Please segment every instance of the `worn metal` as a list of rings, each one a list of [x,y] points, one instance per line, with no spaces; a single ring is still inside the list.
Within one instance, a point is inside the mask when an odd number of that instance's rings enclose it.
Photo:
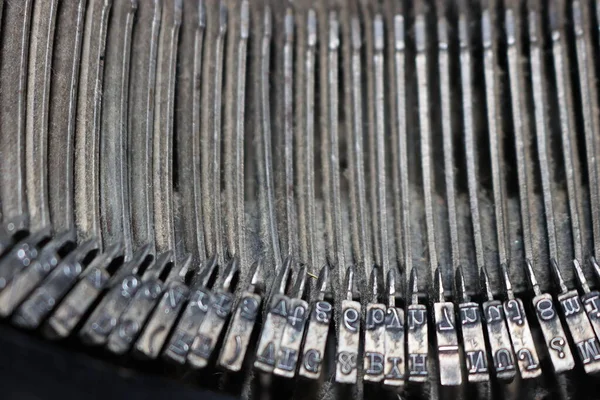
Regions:
[[[159,255],[154,262],[142,276],[142,281],[138,290],[136,291],[128,305],[124,307],[117,323],[108,337],[106,344],[107,348],[112,352],[116,354],[122,354],[127,352],[142,330],[149,315],[153,310],[162,294],[164,289],[164,282],[159,278],[165,268],[176,268],[173,264],[173,254],[169,251]]]
[[[69,246],[71,242],[72,233],[66,233],[57,236],[38,250],[38,255],[32,259],[28,257],[20,258],[22,270],[18,272],[14,275],[13,279],[6,283],[0,294],[0,316],[5,317],[9,316],[43,280],[48,274],[56,268],[61,260],[59,250]]]
[[[216,272],[217,264],[217,257],[213,256],[205,262],[195,275],[190,287],[189,299],[171,336],[163,351],[163,358],[170,362],[181,364],[185,364],[188,353],[200,326],[208,311],[211,299],[211,293],[207,286],[212,275]]]
[[[181,310],[190,293],[190,289],[185,283],[185,275],[190,269],[192,261],[192,256],[189,257],[178,264],[172,265],[168,276],[165,281],[164,290],[160,299],[141,334],[137,340],[133,351],[138,357],[153,359],[157,358],[172,329]]]
[[[384,385],[392,387],[396,387],[404,385],[406,380],[405,333],[405,317],[404,310],[396,305],[396,292],[399,282],[397,273],[395,269],[391,269],[387,275],[386,284],[388,300],[385,321],[384,345],[385,349]]]
[[[456,272],[456,283],[458,298],[458,319],[460,322],[460,338],[463,346],[464,358],[466,364],[467,380],[470,382],[482,382],[489,381],[490,369],[488,365],[488,361],[486,345],[486,341],[484,336],[483,319],[481,308],[478,303],[471,301],[470,297],[467,293],[462,268],[458,268]]]
[[[292,267],[293,260],[288,256],[278,273],[271,298],[267,305],[267,312],[261,332],[256,351],[256,358],[254,362],[254,368],[264,372],[270,373],[275,369],[276,358],[279,354],[280,348],[280,343],[289,313],[290,305],[290,298],[285,294],[285,290]]]
[[[329,268],[326,264],[320,271],[316,287],[316,295],[312,303],[310,315],[307,324],[300,365],[298,374],[309,379],[318,379],[322,374],[328,335],[333,317],[333,306],[327,297],[332,297],[332,283]]]
[[[507,325],[506,317],[501,301],[495,300],[491,291],[489,279],[486,269],[482,268],[480,271],[480,277],[482,289],[485,300],[482,305],[483,314],[487,331],[488,343],[494,368],[496,378],[502,381],[509,382],[515,378],[517,372],[515,362],[515,357],[512,344]]]
[[[262,262],[258,261],[253,266],[251,270],[251,279],[249,287],[240,295],[236,310],[229,325],[218,360],[218,365],[232,372],[237,372],[241,370],[243,365],[253,332],[263,298],[262,293],[264,290],[264,272]]]
[[[383,380],[384,375],[385,339],[384,337],[386,308],[384,304],[380,303],[379,299],[381,295],[382,285],[382,273],[379,267],[374,267],[371,272],[371,283],[372,297],[371,301],[367,304],[365,314],[365,330],[363,342],[364,348],[363,358],[364,370],[364,380],[371,382],[379,382]]]
[[[355,273],[354,269],[351,265],[346,271],[344,288],[346,292],[346,298],[342,301],[340,322],[338,326],[338,338],[336,350],[336,370],[335,379],[337,383],[352,384],[357,383],[358,375],[357,371],[359,360],[360,329],[361,325],[361,304],[357,301],[353,300],[356,295],[356,290]]]
[[[273,374],[289,378],[293,378],[296,374],[300,352],[300,348],[304,337],[306,323],[309,317],[309,303],[302,299],[305,289],[307,277],[307,270],[306,266],[301,266],[295,276],[294,285],[290,294],[290,306],[288,314],[287,323],[284,328],[280,344],[280,348]]]
[[[209,308],[206,315],[198,328],[198,331],[190,348],[187,358],[188,365],[194,368],[203,368],[207,365],[220,338],[225,325],[229,318],[233,307],[234,299],[232,292],[236,288],[232,285],[235,277],[239,272],[239,259],[235,258],[230,260],[222,272],[213,289]]]
[[[428,359],[429,355],[428,342],[427,306],[419,303],[418,277],[416,269],[412,269],[410,273],[409,283],[407,291],[410,301],[406,310],[406,327],[407,343],[406,347],[407,355],[407,362],[408,380],[412,382],[417,382],[421,383],[426,382],[429,378]]]
[[[92,239],[80,245],[77,249],[72,252],[48,275],[44,281],[13,314],[12,321],[17,325],[23,328],[34,329],[38,327],[72,287],[78,277],[87,265],[85,264],[90,254],[97,251],[99,246],[98,241]]]
[[[105,248],[103,253],[97,256],[80,276],[78,281],[52,314],[43,327],[44,333],[48,338],[64,338],[72,334],[74,329],[78,324],[105,288],[109,281],[110,275],[107,269],[109,266],[116,263],[120,266],[119,259],[123,257],[123,247],[120,244],[111,246]]]
[[[121,266],[118,270],[109,280],[107,284],[107,290],[99,303],[80,330],[78,334],[83,342],[90,345],[103,345],[107,342],[108,337],[117,324],[120,316],[135,294],[141,285],[141,279],[138,273],[144,264],[148,262],[150,247],[146,246],[136,252],[130,261]]]

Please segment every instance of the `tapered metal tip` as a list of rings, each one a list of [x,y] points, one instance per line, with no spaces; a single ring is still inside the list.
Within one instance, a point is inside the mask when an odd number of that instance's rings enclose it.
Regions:
[[[354,291],[354,285],[355,273],[354,266],[349,266],[346,271],[345,280],[346,295],[348,300],[352,300],[353,299]]]
[[[528,279],[536,296],[541,294],[540,288],[535,275],[533,266],[530,260],[528,258],[525,262],[525,268]]]
[[[314,9],[309,9],[307,17],[307,43],[309,47],[314,47],[317,42],[317,22],[316,13]]]
[[[456,271],[455,276],[456,286],[457,290],[457,294],[460,302],[466,302],[470,301],[470,297],[468,295],[466,290],[466,286],[464,277],[463,270],[461,266],[459,266]]]
[[[418,296],[419,292],[418,285],[418,275],[416,269],[417,268],[412,268],[410,273],[409,282],[408,293],[410,294],[411,298],[411,303],[413,304],[417,304],[418,302]]]
[[[577,259],[573,259],[573,265],[575,272],[576,277],[580,285],[585,293],[589,293],[590,289],[588,283],[581,265]]]
[[[395,42],[394,46],[396,51],[400,51],[404,50],[405,46],[405,32],[404,15],[396,15],[394,18],[394,42]]]
[[[515,17],[516,11],[514,8],[514,4],[510,5],[510,1],[505,4],[504,27],[508,45],[512,46],[516,44],[516,22]]]
[[[565,283],[559,266],[556,260],[551,258],[550,262],[551,270],[553,274],[555,281],[555,282],[558,286],[562,294],[563,293],[564,293],[568,291],[568,290]]]
[[[388,297],[388,305],[392,307],[395,306],[395,300],[397,289],[397,280],[398,282],[397,275],[398,275],[396,269],[393,268],[388,271],[387,275],[386,284],[386,290]]]
[[[220,3],[219,12],[219,35],[223,35],[225,34],[227,30],[228,16],[228,10],[224,3]]]
[[[250,277],[251,275],[250,285],[253,286],[255,291],[260,291],[264,290],[264,261],[262,256],[258,261],[254,262],[250,270]]]
[[[439,267],[435,269],[434,274],[434,289],[435,293],[434,294],[439,302],[443,302],[445,299],[445,293],[443,284],[443,280],[440,269]]]
[[[331,284],[330,273],[330,269],[328,265],[325,265],[320,271],[317,283],[317,289],[319,293],[321,300],[327,296],[331,296],[333,292]]]
[[[371,273],[370,280],[371,287],[372,293],[372,302],[377,303],[382,290],[382,275],[381,268],[377,266],[373,266]]]
[[[597,261],[595,257],[591,257],[590,259],[590,263],[592,264],[594,271],[598,280],[600,280],[600,265]]]
[[[278,291],[276,292],[281,294],[285,293],[289,276],[291,271],[293,261],[291,256],[287,256],[278,272],[277,279],[274,289]]]
[[[584,28],[583,13],[581,4],[579,0],[574,0],[571,4],[573,24],[576,36],[580,36],[584,34]]]
[[[159,279],[165,268],[169,263],[173,261],[173,253],[170,249],[158,255],[152,264],[144,273],[144,279]]]
[[[291,296],[295,298],[303,298],[306,283],[307,273],[307,269],[306,265],[301,265],[297,272],[295,279],[294,284],[292,291]]]
[[[191,271],[193,258],[191,254],[187,254],[182,262],[178,262],[179,265],[173,268],[169,274],[167,281],[175,280],[179,280],[180,282],[184,281],[187,274]]]
[[[479,271],[480,281],[481,286],[484,293],[488,301],[494,300],[493,299],[493,293],[491,289],[489,278],[489,277],[485,268],[486,267],[481,267]]]
[[[236,275],[239,271],[239,257],[233,257],[228,263],[225,269],[221,275],[219,285],[224,291],[232,291],[232,284],[234,279]]]
[[[514,298],[514,294],[510,277],[510,274],[508,269],[508,265],[506,263],[502,263],[504,264],[501,264],[501,271],[504,285],[506,294],[509,300]]]
[[[339,48],[340,41],[339,34],[339,21],[337,13],[334,10],[329,13],[329,50],[335,50]]]
[[[192,286],[200,285],[202,286],[206,286],[217,268],[218,258],[216,254],[204,261],[203,265],[199,268],[197,273],[192,281]]]
[[[199,0],[198,7],[198,25],[201,29],[206,27],[206,9],[204,0]]]
[[[250,17],[249,4],[248,0],[243,0],[240,6],[240,37],[243,39],[247,39],[249,36]]]

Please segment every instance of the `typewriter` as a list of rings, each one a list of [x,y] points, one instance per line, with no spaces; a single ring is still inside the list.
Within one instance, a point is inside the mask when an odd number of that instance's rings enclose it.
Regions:
[[[600,393],[600,1],[588,0],[5,0],[0,1],[0,378],[1,399],[107,398],[184,399],[599,399]]]

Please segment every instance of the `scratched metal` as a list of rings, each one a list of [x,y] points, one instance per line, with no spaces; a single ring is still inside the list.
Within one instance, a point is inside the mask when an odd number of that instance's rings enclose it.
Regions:
[[[230,316],[233,307],[234,297],[231,292],[235,289],[232,285],[232,281],[239,272],[239,259],[235,258],[229,261],[225,269],[221,272],[220,277],[213,290],[212,297],[208,311],[198,330],[187,357],[188,364],[194,368],[203,368],[208,364],[220,338],[223,329]]]
[[[264,372],[271,373],[275,367],[276,357],[278,356],[280,343],[284,328],[287,320],[290,301],[289,297],[285,295],[285,290],[291,271],[293,261],[289,256],[282,265],[274,285],[274,291],[270,300],[266,305],[267,311],[256,350],[256,357],[254,363],[254,367]]]
[[[312,304],[309,319],[307,323],[306,332],[303,347],[301,361],[298,374],[309,379],[318,379],[322,373],[328,334],[333,316],[333,305],[325,297],[332,295],[329,266],[324,266],[321,270],[316,288],[318,292],[315,300]]]
[[[157,253],[177,252],[175,245],[173,201],[173,166],[175,87],[177,52],[183,7],[182,0],[170,0],[162,2],[162,15],[161,26],[158,43],[155,96],[155,106],[152,145],[153,196],[154,210],[153,214],[156,249]]]
[[[428,360],[429,355],[428,340],[427,307],[418,303],[418,278],[416,268],[410,271],[409,289],[411,296],[411,300],[406,310],[407,318],[406,327],[407,343],[406,347],[407,355],[407,362],[408,380],[412,382],[425,382],[429,379]]]
[[[130,108],[129,113],[138,117],[131,118],[128,137],[129,184],[131,193],[130,200],[133,249],[138,249],[142,246],[149,245],[154,246],[154,235],[152,185],[152,143],[154,120],[158,38],[161,25],[162,2],[157,0],[139,2],[136,17],[131,46],[131,61],[129,97]],[[154,248],[150,248],[150,253],[155,254]]]
[[[336,371],[335,378],[336,382],[347,384],[356,384],[358,377],[359,350],[360,338],[361,314],[361,304],[357,301],[352,300],[355,294],[354,271],[353,267],[349,267],[346,272],[346,288],[347,293],[346,298],[342,301],[340,310],[341,314],[338,329],[336,355]]]
[[[4,289],[11,282],[15,275],[29,267],[39,255],[42,248],[41,242],[47,238],[47,233],[42,232],[28,236],[11,248],[11,251],[0,260],[0,290]]]
[[[50,95],[52,99],[49,103],[48,136],[48,182],[50,215],[52,224],[55,232],[75,232],[74,221],[74,196],[73,167],[75,126],[82,39],[84,27],[86,6],[86,0],[79,0],[67,2],[61,2],[57,12],[52,67],[52,73]]]
[[[202,158],[202,147],[200,143],[201,113],[201,85],[195,84],[202,81],[203,51],[205,45],[206,11],[204,0],[199,1],[184,3],[184,9],[180,31],[180,45],[178,46],[177,65],[175,122],[176,126],[176,156],[179,161],[178,170],[178,181],[173,183],[179,186],[179,193],[181,197],[180,214],[186,216],[182,220],[182,239],[184,249],[191,254],[194,264],[206,260],[206,247],[204,239],[204,217],[202,213],[202,200],[201,196],[203,192],[200,167]]]
[[[450,302],[444,301],[444,292],[439,269],[437,269],[435,275],[435,283],[438,288],[439,293],[438,297],[433,305],[436,336],[436,341],[440,381],[441,385],[446,386],[459,386],[462,382],[462,368],[456,368],[457,365],[461,365],[460,350],[456,325],[454,304]]]
[[[103,59],[105,76],[116,78],[104,80],[102,90],[104,99],[102,107],[100,126],[101,133],[98,145],[100,170],[99,175],[99,197],[100,221],[102,232],[103,246],[107,247],[117,243],[123,243],[125,259],[129,260],[132,255],[129,190],[128,179],[128,147],[129,75],[131,67],[131,46],[134,21],[138,5],[138,0],[115,0],[112,6],[108,22],[107,39],[108,44]]]
[[[384,339],[385,325],[386,306],[378,302],[381,289],[381,272],[378,267],[374,267],[371,273],[372,301],[366,305],[365,329],[363,344],[364,348],[363,359],[365,376],[363,380],[371,382],[381,382],[384,377],[385,337]]]
[[[505,313],[502,306],[502,302],[498,300],[494,300],[489,284],[489,279],[486,271],[483,267],[480,271],[480,277],[484,294],[486,301],[482,303],[483,314],[488,335],[487,337],[496,377],[501,381],[510,382],[515,378],[516,372],[515,357],[511,340],[508,330]]]
[[[576,273],[579,283],[583,290],[583,294],[581,297],[581,301],[584,306],[590,322],[598,339],[600,340],[600,292],[596,291],[591,291],[580,264],[575,262]],[[600,265],[593,258],[592,265],[595,273],[597,277],[600,277]]]
[[[558,301],[560,305],[579,356],[587,373],[594,373],[600,371],[600,349],[598,340],[594,333],[580,300],[577,291],[573,290],[562,294],[558,296]]]
[[[43,2],[36,2],[33,7],[30,35],[29,52],[29,67],[27,89],[27,110],[25,124],[26,191],[30,221],[30,230],[35,231],[46,229],[50,226],[50,218],[48,196],[48,128],[50,93],[50,86],[52,63],[52,56],[55,34],[54,34],[58,4],[58,0],[52,0]]]
[[[147,319],[161,296],[164,289],[164,282],[159,277],[163,270],[170,264],[173,269],[173,254],[169,251],[158,256],[155,261],[142,276],[142,281],[140,286],[129,303],[123,310],[118,322],[108,337],[106,345],[109,350],[116,354],[122,354],[127,352],[143,328]]]
[[[557,298],[562,313],[562,317],[566,322],[579,357],[587,373],[594,373],[598,372],[600,365],[599,341],[595,334],[586,310],[577,290],[569,290],[564,282],[561,271],[557,263],[553,261],[552,266],[552,271],[560,291]]]
[[[256,359],[254,363],[254,367],[265,372],[272,372],[275,367],[275,358],[279,353],[279,346],[284,327],[286,323],[290,299],[286,296],[282,294],[275,294],[270,303],[269,311],[263,324],[261,333],[256,352]]]
[[[559,373],[573,369],[575,365],[574,359],[558,313],[551,295],[547,293],[542,293],[540,289],[531,263],[526,261],[527,274],[535,296],[532,300],[533,309],[538,320],[553,367],[556,373]]]
[[[185,364],[187,355],[196,336],[199,327],[207,314],[210,304],[211,294],[208,289],[199,287],[193,290],[188,303],[178,323],[176,328],[169,341],[164,351],[163,356],[167,360],[181,364]]]
[[[171,362],[183,365],[186,361],[187,355],[200,326],[208,311],[210,305],[211,295],[210,290],[206,287],[210,278],[216,270],[217,264],[217,258],[213,256],[205,262],[203,266],[198,272],[191,286],[190,291],[189,300],[170,338],[163,351],[163,358]]]
[[[0,51],[0,85],[3,89],[0,94],[0,147],[1,151],[0,164],[0,195],[2,210],[2,221],[7,232],[11,235],[17,232],[28,228],[29,223],[26,193],[25,168],[25,142],[26,112],[30,32],[33,0],[27,0],[23,2],[4,2],[2,14],[3,24],[2,29],[3,45]]]
[[[171,330],[174,325],[184,303],[188,297],[190,289],[184,282],[185,274],[189,271],[192,260],[191,256],[178,265],[174,265],[165,281],[165,289],[161,299],[149,318],[146,326],[140,335],[133,350],[138,356],[153,359],[157,358]]]
[[[185,285],[179,282],[171,282],[165,290],[159,303],[151,316],[147,325],[137,341],[134,350],[138,355],[152,359],[157,358],[163,345],[165,342],[169,333],[174,325],[177,317],[185,301],[189,294],[189,288]]]
[[[467,293],[462,268],[458,268],[456,272],[456,285],[458,293],[458,319],[460,322],[460,339],[462,343],[466,366],[467,378],[468,382],[480,382],[489,381],[489,371],[486,345],[486,341],[484,336],[483,319],[481,307],[478,303],[471,301],[470,297]]]
[[[252,276],[249,287],[240,295],[237,306],[228,328],[218,360],[218,365],[231,371],[236,372],[241,370],[253,333],[256,320],[259,314],[260,308],[263,298],[262,293],[264,290],[264,272],[262,262],[258,261],[252,266],[251,275]]]
[[[543,294],[535,297],[532,301],[534,308],[536,314],[550,355],[555,372],[559,373],[573,369],[575,365],[572,353],[557,312],[554,306],[552,296],[548,294]]]
[[[104,73],[104,61],[109,15],[112,4],[111,0],[90,0],[87,6],[85,26],[83,36],[78,96],[76,125],[75,130],[74,183],[75,193],[74,201],[75,223],[79,239],[84,240],[91,238],[101,238],[100,206],[99,163],[101,122],[100,118],[102,107],[102,92]]]
[[[280,350],[277,356],[276,365],[273,372],[275,375],[292,378],[296,375],[301,345],[304,337],[306,324],[309,316],[309,309],[308,302],[302,299],[307,277],[307,271],[306,266],[302,266],[298,272],[295,278],[294,288],[292,290],[289,311],[286,325],[284,328],[280,344]]]
[[[44,326],[44,334],[50,338],[63,338],[69,336],[99,296],[109,280],[110,276],[107,267],[116,260],[122,257],[123,250],[121,245],[115,245],[105,248],[104,252],[94,259],[81,275],[78,281],[52,314]]]
[[[97,240],[90,240],[80,245],[77,249],[72,252],[48,275],[44,281],[13,314],[12,321],[17,325],[24,328],[33,329],[38,327],[72,287],[78,277],[87,266],[83,263],[88,257],[91,252],[97,251],[99,244]]]
[[[508,329],[522,379],[531,379],[540,376],[542,372],[535,344],[522,300],[514,297],[507,266],[503,265],[502,267],[508,299],[502,303]]]
[[[396,294],[398,283],[398,274],[395,269],[391,269],[388,273],[386,282],[388,301],[385,319],[384,345],[385,349],[384,385],[392,387],[396,387],[404,385],[406,378],[405,337],[405,318],[404,310],[396,305]]]
[[[131,350],[150,360],[162,356],[200,368],[213,364],[239,374],[221,374],[217,385],[245,396],[277,398],[281,381],[295,397],[366,397],[381,386],[399,387],[411,381],[409,392],[392,393],[412,398],[412,388],[430,390],[425,396],[440,397],[440,385],[488,381],[490,374],[502,381],[511,381],[519,369],[527,381],[505,387],[522,397],[557,390],[566,398],[564,382],[586,389],[578,380],[585,374],[600,371],[600,295],[591,277],[600,271],[600,177],[597,60],[600,1],[492,0],[454,3],[419,0],[408,5],[392,1],[271,2],[183,0],[0,1],[0,315],[55,339],[73,335],[89,313],[81,335],[106,328],[97,339],[119,355]],[[312,278],[318,265],[328,265],[332,289],[297,295],[277,280],[290,255]],[[384,295],[373,298],[365,283],[369,273],[379,268],[412,276],[408,295],[384,302]],[[225,291],[219,284],[209,288],[217,262],[221,270],[232,257],[239,260],[241,287]],[[130,264],[133,250],[146,251],[154,260],[173,251],[172,264],[138,260]],[[212,273],[197,272],[189,284],[184,275],[193,266],[214,255]],[[268,266],[260,283],[246,272],[254,261]],[[471,301],[478,271],[485,282],[482,302]],[[340,280],[354,262],[356,285],[349,291]],[[301,376],[310,382],[273,379],[268,375]],[[447,286],[454,274],[464,281],[455,288]],[[142,290],[127,288],[127,276]],[[436,278],[438,291],[425,291]],[[269,374],[248,370],[253,363]],[[499,296],[503,279],[508,296]],[[423,276],[420,294],[415,275]],[[548,277],[554,271],[557,288]]]
[[[12,280],[8,282],[4,288],[0,293],[0,316],[5,317],[11,314],[42,281],[60,262],[60,258],[58,251],[69,244],[71,235],[67,233],[57,236],[41,248],[38,255],[33,261],[28,258],[28,264],[24,270],[17,273]]]
[[[126,263],[119,268],[117,273],[109,280],[107,291],[104,295],[101,300],[78,333],[79,336],[84,343],[91,345],[104,345],[113,329],[117,325],[120,315],[129,303],[141,285],[141,280],[138,271],[147,260],[149,247],[144,247],[136,253],[132,260]]]
[[[224,368],[233,372],[236,372],[241,370],[248,347],[250,347],[250,342],[263,297],[253,292],[248,291],[241,294],[238,306],[232,319],[229,325],[229,329],[225,337],[224,343],[219,357],[218,364]]]

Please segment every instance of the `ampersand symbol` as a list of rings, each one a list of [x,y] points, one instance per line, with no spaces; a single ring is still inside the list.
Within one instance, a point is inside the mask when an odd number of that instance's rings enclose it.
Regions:
[[[345,351],[341,351],[338,356],[338,361],[341,366],[341,372],[346,375],[350,374],[357,366],[357,354]]]

